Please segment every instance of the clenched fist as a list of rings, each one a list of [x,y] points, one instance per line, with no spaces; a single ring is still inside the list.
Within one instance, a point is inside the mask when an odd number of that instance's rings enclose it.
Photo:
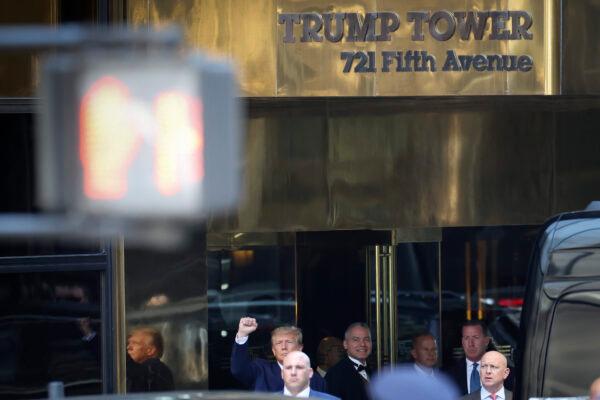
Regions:
[[[240,320],[237,335],[238,338],[246,337],[248,336],[257,329],[258,325],[256,321],[256,319],[248,317],[242,317]]]

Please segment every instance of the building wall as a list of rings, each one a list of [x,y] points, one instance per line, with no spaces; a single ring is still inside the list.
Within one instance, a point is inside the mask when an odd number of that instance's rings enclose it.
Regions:
[[[237,212],[225,217],[216,217],[209,222],[210,231],[264,231],[317,230],[410,227],[434,227],[538,224],[557,212],[583,208],[591,201],[600,197],[600,160],[595,156],[600,142],[595,132],[600,121],[597,110],[600,104],[596,98],[583,99],[540,97],[473,97],[467,98],[323,99],[280,101],[250,100],[244,159],[244,198]]]

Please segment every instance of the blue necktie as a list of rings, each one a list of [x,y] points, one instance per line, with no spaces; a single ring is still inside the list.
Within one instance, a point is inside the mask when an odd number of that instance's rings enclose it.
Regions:
[[[469,393],[472,393],[478,390],[480,390],[481,386],[480,379],[480,375],[477,368],[478,367],[478,363],[473,363],[473,366],[470,378],[470,389]]]

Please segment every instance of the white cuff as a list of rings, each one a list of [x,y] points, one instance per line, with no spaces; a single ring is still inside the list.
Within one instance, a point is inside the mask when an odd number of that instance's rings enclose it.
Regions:
[[[235,340],[236,343],[240,345],[244,345],[248,340],[249,337],[248,336],[244,337],[241,337],[241,338],[236,335]]]

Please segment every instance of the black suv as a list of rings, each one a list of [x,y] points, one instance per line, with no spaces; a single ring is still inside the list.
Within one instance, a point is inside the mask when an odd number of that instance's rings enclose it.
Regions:
[[[537,241],[531,260],[524,307],[521,319],[522,337],[520,356],[520,375],[518,392],[520,398],[576,396],[586,395],[591,382],[600,375],[600,211],[582,211],[562,214],[550,219],[544,226]]]

